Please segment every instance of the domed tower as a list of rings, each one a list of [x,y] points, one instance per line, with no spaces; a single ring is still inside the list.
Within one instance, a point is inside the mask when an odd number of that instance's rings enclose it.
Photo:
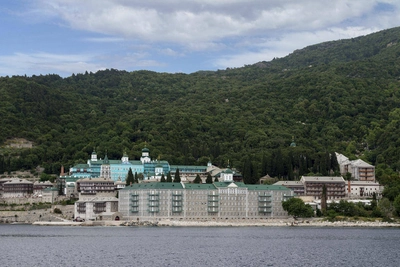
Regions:
[[[296,144],[294,140],[294,135],[292,138],[292,143],[291,141],[290,147],[296,147]]]
[[[97,161],[97,154],[94,148],[93,151],[91,155],[91,161]]]
[[[125,153],[124,151],[123,156],[121,159],[122,163],[128,163],[129,162],[129,158],[126,152]]]
[[[221,182],[233,182],[233,172],[230,168],[229,162],[227,168],[225,171],[221,172]]]
[[[142,163],[148,163],[152,160],[151,159],[149,155],[149,149],[146,147],[142,149],[142,155],[140,159]]]

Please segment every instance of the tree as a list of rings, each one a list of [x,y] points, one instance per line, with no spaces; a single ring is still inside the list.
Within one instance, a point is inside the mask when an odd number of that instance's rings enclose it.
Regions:
[[[180,174],[179,173],[179,169],[177,169],[174,176],[174,181],[172,182],[176,183],[180,183],[181,181]]]
[[[207,184],[211,184],[212,182],[212,177],[210,173],[207,174],[206,182]]]
[[[166,182],[166,180],[164,174],[162,174],[160,181],[161,182]]]
[[[377,206],[377,199],[376,194],[377,193],[373,192],[373,196],[370,207],[372,210],[376,208]]]
[[[134,183],[139,183],[139,176],[137,172],[135,172],[134,179]]]
[[[314,215],[314,211],[310,205],[306,204],[299,198],[289,198],[291,199],[282,202],[282,206],[284,210],[288,212],[288,214],[293,216],[294,218],[301,217],[311,217]]]
[[[167,177],[166,182],[171,183],[172,181],[171,173],[169,172],[167,175]]]
[[[40,181],[49,181],[53,183],[55,179],[55,177],[51,175],[45,173],[41,173],[40,176]]]
[[[214,182],[219,182],[217,175],[214,180]]]
[[[345,175],[345,177],[344,177],[346,181],[351,181],[352,179],[351,173],[347,172]]]
[[[392,205],[388,198],[383,198],[379,201],[378,206],[378,208],[381,210],[384,215],[384,216],[388,217],[392,216],[392,212],[393,210]]]
[[[325,184],[323,184],[322,192],[321,201],[321,207],[322,213],[325,213],[327,208],[327,189]]]
[[[202,179],[201,179],[199,174],[197,174],[195,180],[194,178],[193,183],[201,184],[202,183]]]
[[[132,170],[133,169],[129,168],[126,180],[126,184],[127,186],[133,184],[134,182],[134,177],[132,171]]]
[[[400,215],[400,195],[399,195],[394,199],[393,206],[395,211],[397,215]]]

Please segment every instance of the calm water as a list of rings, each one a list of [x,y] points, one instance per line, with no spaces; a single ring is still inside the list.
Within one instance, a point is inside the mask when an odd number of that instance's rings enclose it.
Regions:
[[[286,266],[400,266],[400,229],[390,228],[383,229],[347,228],[312,228],[290,227],[215,227],[211,228],[175,227],[49,227],[25,225],[0,225],[0,266]]]

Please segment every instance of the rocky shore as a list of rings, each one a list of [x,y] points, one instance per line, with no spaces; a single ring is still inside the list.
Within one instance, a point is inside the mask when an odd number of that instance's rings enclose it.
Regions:
[[[276,219],[278,220],[270,219],[272,220],[253,221],[249,222],[244,220],[242,221],[238,220],[232,221],[184,221],[162,220],[158,222],[158,226],[176,226],[187,227],[191,226],[200,227],[215,227],[219,226],[226,227],[238,227],[243,226],[252,227],[256,226],[263,227],[330,227],[400,227],[400,223],[392,223],[376,221],[375,222],[353,221],[341,221],[331,222],[320,219],[308,220],[302,220],[302,221],[290,219],[282,220]]]
[[[49,226],[142,226],[173,227],[373,227],[377,228],[382,227],[400,227],[400,223],[396,222],[391,223],[378,221],[370,222],[372,221],[339,221],[331,222],[320,219],[303,220],[283,219],[259,220],[250,221],[242,220],[207,221],[205,220],[197,221],[171,220],[165,219],[164,220],[150,221],[143,221],[139,222],[135,221],[97,221],[75,222],[70,221],[58,222],[43,222],[45,221],[31,223],[34,225]]]

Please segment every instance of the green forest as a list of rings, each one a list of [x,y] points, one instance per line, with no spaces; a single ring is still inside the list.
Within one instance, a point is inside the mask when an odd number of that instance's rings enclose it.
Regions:
[[[400,194],[399,172],[400,168],[400,47],[400,28],[394,28],[357,38],[321,43],[298,50],[285,57],[236,68],[214,71],[199,71],[191,74],[175,73],[158,73],[144,70],[130,72],[112,69],[74,74],[65,78],[52,74],[28,77],[24,76],[0,77],[0,174],[18,170],[32,170],[41,165],[47,174],[59,174],[62,165],[67,169],[74,164],[86,162],[93,150],[102,158],[106,153],[109,159],[120,159],[125,151],[131,159],[139,159],[145,145],[150,149],[152,158],[167,160],[172,164],[205,165],[210,160],[215,165],[225,168],[228,164],[242,173],[248,183],[254,183],[265,174],[282,179],[295,180],[307,174],[336,175],[338,170],[335,151],[353,159],[360,158],[376,166],[376,175],[380,182],[393,188]],[[34,143],[32,148],[11,148],[8,144],[14,138],[22,138]]]

